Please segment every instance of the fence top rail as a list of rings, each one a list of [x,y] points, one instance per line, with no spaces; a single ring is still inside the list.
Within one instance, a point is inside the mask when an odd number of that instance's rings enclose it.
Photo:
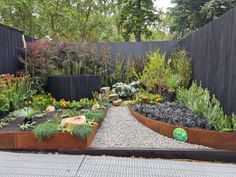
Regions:
[[[23,31],[13,27],[5,25],[6,24],[0,23],[0,27],[2,27],[9,30],[15,31],[21,33],[23,33]]]

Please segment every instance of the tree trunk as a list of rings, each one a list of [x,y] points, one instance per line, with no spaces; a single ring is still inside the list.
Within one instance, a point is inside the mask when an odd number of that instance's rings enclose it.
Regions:
[[[141,31],[139,28],[135,34],[135,38],[136,42],[141,42]],[[141,9],[141,0],[137,0],[136,4],[137,10],[138,11],[142,10]]]
[[[135,38],[136,42],[141,42],[141,32],[139,30],[137,33],[136,31]]]

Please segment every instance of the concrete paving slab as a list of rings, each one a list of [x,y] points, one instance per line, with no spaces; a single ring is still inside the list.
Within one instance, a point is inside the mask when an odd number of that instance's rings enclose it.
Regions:
[[[169,160],[151,159],[129,158],[122,158],[102,156],[98,157],[86,156],[77,174],[78,177],[94,177],[92,176],[101,177],[105,176],[132,177],[140,176],[145,177],[155,177],[188,177],[236,177],[236,165],[230,164],[204,163],[206,162],[188,162]]]
[[[72,177],[76,175],[77,171],[83,160],[85,156],[75,156],[59,155],[39,154],[17,153],[12,153],[0,152],[0,177],[2,177],[23,176],[24,177],[29,176],[34,177],[32,176],[40,177],[38,176],[47,177],[52,177],[50,176],[59,177]]]
[[[0,177],[236,177],[236,165],[232,164],[199,162],[191,162],[170,160],[154,159],[132,158],[126,158],[106,156],[95,156],[73,155],[61,155],[39,154],[21,153],[1,152],[0,150]]]

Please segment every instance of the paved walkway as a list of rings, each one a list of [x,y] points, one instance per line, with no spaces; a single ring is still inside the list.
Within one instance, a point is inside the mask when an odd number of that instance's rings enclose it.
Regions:
[[[194,148],[195,149],[206,149],[206,147],[197,145],[193,145],[188,143],[184,143],[167,137],[159,134],[148,128],[134,118],[129,111],[127,107],[111,107],[108,112],[107,116],[101,126],[97,133],[95,138],[93,141],[92,147],[109,148],[109,147],[130,148],[178,148],[182,149],[186,148],[190,149]]]
[[[104,156],[97,156],[59,155],[37,154],[28,154],[18,153],[0,152],[0,177],[236,177],[236,165],[230,164],[223,164],[199,162],[189,162],[168,160],[152,159],[128,158],[124,158]]]

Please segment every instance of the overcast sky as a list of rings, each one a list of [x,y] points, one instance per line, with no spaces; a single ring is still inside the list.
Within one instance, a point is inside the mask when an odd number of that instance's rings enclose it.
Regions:
[[[166,9],[166,8],[171,7],[172,3],[171,5],[171,0],[154,0],[154,2],[155,6],[160,7]]]

